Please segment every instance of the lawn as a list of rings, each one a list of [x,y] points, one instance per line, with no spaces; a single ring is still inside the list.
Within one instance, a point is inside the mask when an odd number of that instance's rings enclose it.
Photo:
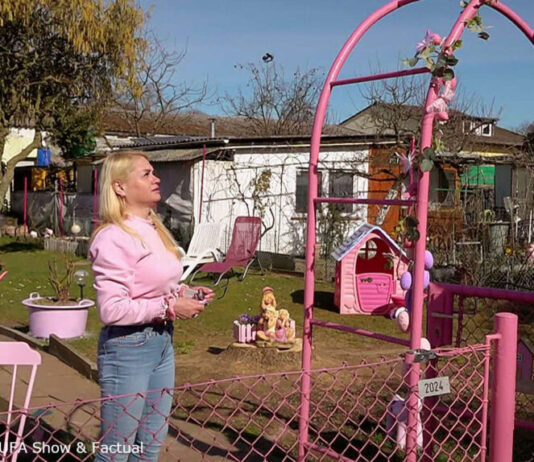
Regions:
[[[279,306],[287,308],[297,323],[297,336],[302,334],[302,304],[304,284],[302,276],[272,273],[261,274],[253,270],[242,283],[234,276],[230,281],[226,295],[208,306],[205,312],[195,320],[177,321],[174,339],[176,354],[177,384],[194,383],[214,379],[263,371],[299,369],[298,360],[290,364],[276,364],[268,366],[250,363],[243,359],[221,354],[232,341],[232,322],[242,313],[257,313],[262,288],[268,285],[275,289]],[[30,292],[37,291],[43,295],[51,295],[52,291],[48,281],[48,260],[60,258],[59,254],[43,251],[41,243],[0,237],[0,262],[10,273],[0,284],[0,324],[27,331],[27,309],[20,303]],[[338,331],[314,328],[314,368],[338,365],[343,362],[354,364],[364,359],[370,360],[380,355],[393,356],[403,349],[393,345]],[[317,282],[315,318],[398,336],[398,332],[394,323],[383,317],[357,316],[340,316],[333,307],[333,283]],[[91,309],[85,338],[67,341],[72,347],[91,360],[95,361],[98,333],[101,327],[95,307]],[[90,271],[90,263],[86,260],[76,257],[76,264]],[[85,291],[85,296],[94,299],[95,295],[91,281]],[[79,289],[73,284],[72,295],[78,295]],[[222,289],[217,289],[218,294],[222,295]],[[526,453],[531,454],[530,449],[526,449]],[[520,446],[516,441],[516,449]]]
[[[287,308],[297,324],[297,337],[302,333],[302,306],[304,283],[302,276],[269,272],[263,275],[258,271],[252,270],[243,282],[234,277],[230,281],[226,295],[209,305],[203,314],[196,319],[176,322],[174,339],[176,353],[183,356],[182,360],[185,364],[190,361],[199,367],[199,363],[208,365],[211,361],[203,361],[215,351],[220,351],[232,342],[232,322],[242,313],[258,314],[262,288],[269,285],[275,289],[279,308]],[[43,295],[53,295],[48,279],[48,261],[60,258],[60,254],[44,251],[39,241],[27,241],[4,237],[0,241],[0,260],[9,274],[0,284],[0,324],[26,331],[28,320],[27,310],[20,302],[36,291]],[[316,366],[339,364],[344,361],[350,363],[360,359],[370,352],[395,351],[397,347],[367,338],[337,331],[315,328],[314,338]],[[340,316],[333,306],[333,283],[319,281],[316,286],[316,301],[315,318],[323,320],[337,322],[393,335],[399,334],[394,323],[382,317],[354,316]],[[95,308],[90,308],[86,337],[68,341],[75,349],[88,358],[95,361],[98,335],[101,325]],[[91,279],[84,292],[85,297],[96,299]],[[76,257],[76,264],[91,271],[89,261]],[[79,288],[73,284],[71,295],[79,296]],[[210,284],[211,280],[201,280],[198,284]],[[217,289],[218,296],[223,294],[222,289]]]

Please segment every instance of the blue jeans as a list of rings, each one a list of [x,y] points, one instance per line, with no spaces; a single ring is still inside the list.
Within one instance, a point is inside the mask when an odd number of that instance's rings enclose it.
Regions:
[[[110,461],[119,462],[143,460],[157,462],[160,450],[168,430],[168,419],[172,404],[172,389],[174,385],[175,367],[172,340],[172,326],[106,326],[101,331],[98,348],[98,360],[99,380],[102,398],[119,395],[134,394],[126,397],[109,399],[102,402],[101,413],[102,422],[101,426],[102,432],[100,444],[94,448],[97,452],[95,461]],[[134,396],[141,392],[144,396]],[[150,393],[145,393],[149,390],[156,390]]]

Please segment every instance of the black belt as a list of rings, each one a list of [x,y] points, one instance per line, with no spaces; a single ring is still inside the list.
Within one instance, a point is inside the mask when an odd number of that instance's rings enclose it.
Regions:
[[[146,328],[151,327],[155,331],[161,333],[165,331],[172,332],[174,327],[172,321],[164,321],[157,323],[151,323],[136,325],[108,325],[104,327],[112,337],[127,335],[145,330]]]

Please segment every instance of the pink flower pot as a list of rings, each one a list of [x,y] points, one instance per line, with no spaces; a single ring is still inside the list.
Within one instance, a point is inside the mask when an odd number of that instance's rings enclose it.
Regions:
[[[94,301],[87,299],[83,299],[76,305],[42,305],[37,302],[45,298],[34,291],[29,297],[21,303],[28,307],[29,315],[29,323],[30,335],[40,338],[48,339],[51,334],[56,334],[59,338],[68,339],[84,336],[88,314],[88,308],[94,305]]]

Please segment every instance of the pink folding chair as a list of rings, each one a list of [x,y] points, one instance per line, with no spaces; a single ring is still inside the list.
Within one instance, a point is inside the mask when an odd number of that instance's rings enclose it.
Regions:
[[[0,342],[0,365],[9,366],[13,366],[11,385],[9,395],[9,401],[5,432],[3,436],[3,446],[7,451],[7,448],[13,448],[11,462],[17,462],[18,450],[22,442],[25,423],[26,423],[27,413],[35,379],[37,368],[41,363],[41,357],[40,353],[32,349],[24,342],[9,342]],[[19,366],[31,366],[30,378],[27,384],[22,408],[13,411],[14,405],[15,393],[17,382],[17,374]],[[10,447],[9,443],[10,429],[12,425],[12,417],[18,415],[19,419],[15,445]],[[8,455],[5,452],[4,456]]]
[[[223,261],[204,264],[192,275],[190,283],[199,272],[219,274],[220,275],[215,285],[219,284],[225,274],[237,266],[244,266],[245,268],[243,273],[242,280],[245,278],[249,268],[255,259],[257,260],[256,251],[261,234],[261,219],[258,217],[242,216],[235,219],[233,230],[232,239],[229,248]]]

